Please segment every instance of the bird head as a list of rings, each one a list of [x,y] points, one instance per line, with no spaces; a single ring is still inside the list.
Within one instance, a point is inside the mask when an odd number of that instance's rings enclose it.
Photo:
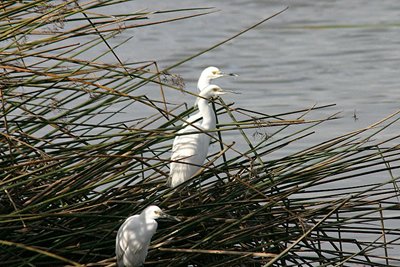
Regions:
[[[208,86],[211,80],[225,76],[238,76],[237,74],[229,73],[225,73],[221,71],[216,67],[210,66],[203,70],[198,81],[198,88],[199,90],[203,90],[206,86]]]
[[[200,79],[205,79],[210,80],[218,78],[224,76],[224,74],[216,67],[210,66],[203,70],[201,74]]]
[[[207,99],[217,98],[220,94],[221,95],[228,93],[220,87],[216,85],[209,85],[202,90],[199,95],[200,96]]]
[[[179,221],[179,219],[173,216],[167,214],[161,210],[158,206],[152,205],[148,207],[143,211],[143,212],[146,218],[153,219],[155,220],[161,218],[165,218]]]

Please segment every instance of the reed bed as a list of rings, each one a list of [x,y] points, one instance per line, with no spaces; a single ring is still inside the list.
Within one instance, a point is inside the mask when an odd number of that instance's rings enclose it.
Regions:
[[[94,1],[3,1],[0,5],[1,76],[0,209],[0,262],[5,266],[115,266],[114,247],[116,231],[125,218],[140,211],[149,204],[156,204],[181,219],[181,223],[161,221],[152,242],[146,265],[159,266],[400,266],[399,189],[399,135],[391,129],[398,127],[400,116],[399,110],[368,127],[326,141],[294,153],[276,153],[297,142],[305,142],[315,129],[336,118],[337,114],[323,117],[317,110],[327,110],[330,106],[319,106],[274,114],[265,114],[219,100],[215,101],[219,123],[212,140],[214,150],[201,173],[175,190],[165,187],[172,141],[185,119],[195,110],[173,100],[170,96],[182,91],[195,96],[184,88],[184,81],[173,68],[228,41],[268,20],[264,20],[201,52],[161,70],[155,62],[125,62],[118,56],[117,48],[128,40],[112,46],[110,40],[126,30],[191,18],[213,12],[209,9],[185,9],[131,12],[127,14],[106,14],[104,9],[125,0]],[[227,133],[238,135],[236,142],[228,141]],[[137,110],[146,115],[139,118]]]

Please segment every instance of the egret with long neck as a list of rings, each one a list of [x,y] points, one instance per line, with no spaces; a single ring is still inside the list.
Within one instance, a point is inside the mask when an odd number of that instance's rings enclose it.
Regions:
[[[173,188],[186,181],[196,174],[202,166],[207,156],[211,138],[210,133],[205,133],[216,128],[216,118],[213,110],[209,102],[209,100],[225,93],[219,86],[213,85],[209,85],[200,92],[198,99],[198,103],[199,113],[202,119],[202,120],[193,124],[188,124],[177,133],[179,134],[175,139],[173,143],[169,177],[167,181],[167,185]]]

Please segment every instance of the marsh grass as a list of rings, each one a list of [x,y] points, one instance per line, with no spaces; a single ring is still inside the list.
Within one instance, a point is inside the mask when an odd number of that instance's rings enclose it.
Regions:
[[[115,51],[128,40],[112,46],[109,41],[126,29],[143,27],[203,15],[214,10],[206,9],[167,10],[154,12],[140,11],[128,14],[103,14],[98,9],[126,1],[35,1],[3,1],[0,7],[1,75],[0,212],[0,262],[6,266],[114,266],[114,242],[117,229],[125,218],[140,211],[149,204],[156,204],[182,219],[181,223],[161,222],[152,242],[147,263],[162,266],[337,266],[400,266],[400,240],[398,202],[399,136],[390,129],[399,125],[400,113],[396,112],[366,128],[340,136],[289,155],[275,154],[294,143],[306,141],[316,128],[337,118],[337,114],[316,118],[313,113],[330,106],[314,107],[275,114],[265,114],[218,100],[214,103],[219,117],[218,135],[213,135],[214,150],[201,173],[174,191],[165,187],[172,141],[183,122],[194,110],[181,103],[172,103],[169,96],[179,90],[194,95],[183,88],[184,82],[173,68],[232,39],[265,21],[255,24],[234,36],[164,69],[159,69],[156,62],[124,62]],[[236,133],[236,143],[226,140],[225,133]],[[137,110],[149,115],[138,117]],[[111,62],[102,60],[106,57],[112,58]],[[146,93],[151,88],[152,98]]]

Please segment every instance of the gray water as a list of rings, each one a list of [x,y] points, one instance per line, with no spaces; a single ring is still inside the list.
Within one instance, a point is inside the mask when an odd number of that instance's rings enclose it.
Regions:
[[[217,66],[224,71],[238,73],[240,77],[233,79],[226,78],[215,81],[219,86],[237,91],[242,94],[225,96],[226,102],[235,102],[235,106],[247,108],[270,114],[306,108],[316,105],[337,104],[319,114],[323,116],[340,111],[341,119],[325,123],[310,142],[318,142],[369,125],[395,111],[399,108],[400,95],[399,91],[400,29],[400,6],[398,0],[383,0],[379,1],[359,0],[315,1],[307,0],[285,1],[260,1],[224,0],[201,2],[192,0],[180,1],[173,0],[163,1],[148,1],[130,2],[114,12],[132,12],[145,9],[149,11],[168,9],[213,6],[219,12],[186,20],[132,30],[128,31],[116,41],[133,36],[129,42],[117,51],[123,60],[132,62],[150,60],[156,60],[161,69],[203,50],[288,6],[287,11],[255,29],[220,47],[190,61],[172,70],[173,73],[181,75],[185,80],[187,90],[196,92],[196,81],[202,69],[211,65]],[[178,104],[183,101],[192,104],[194,96],[178,94],[173,91],[166,95],[168,100]],[[169,17],[155,15],[152,21]]]

